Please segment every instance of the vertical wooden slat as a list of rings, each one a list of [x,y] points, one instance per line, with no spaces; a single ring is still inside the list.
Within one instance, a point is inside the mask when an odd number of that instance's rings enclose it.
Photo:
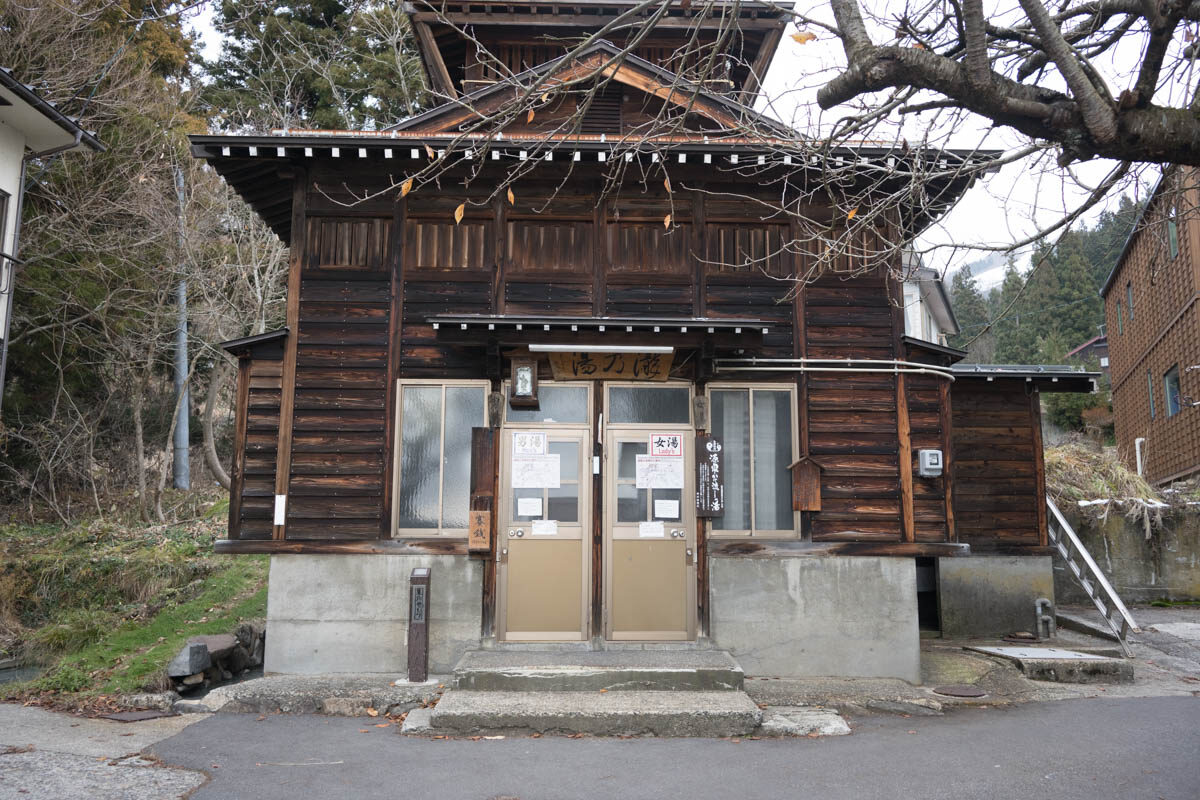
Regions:
[[[1048,545],[1046,494],[1044,454],[1041,425],[1040,400],[1040,393],[1035,390],[1029,393],[1029,405],[1033,446],[1033,454],[1035,462],[1035,498],[1039,531],[1039,544],[1043,546]]]
[[[899,464],[902,519],[902,529],[904,541],[914,541],[915,535],[911,436],[906,393],[906,376],[902,373],[896,376],[897,431],[899,442],[898,460]]]
[[[706,275],[707,271],[705,262],[706,256],[704,244],[706,227],[704,195],[703,191],[695,191],[692,197],[692,234],[691,241],[692,259],[694,263],[693,282],[693,315],[697,317],[705,317],[706,291]],[[704,188],[702,184],[700,189]]]
[[[234,446],[234,457],[231,465],[230,482],[228,539],[240,539],[242,497],[244,482],[246,436],[247,427],[251,360],[247,357],[241,357],[238,362],[236,393]]]
[[[290,473],[295,393],[301,275],[308,253],[306,215],[306,171],[300,167],[293,176],[292,233],[289,256],[289,271],[286,310],[286,320],[289,333],[285,342],[281,381],[280,415],[276,461],[275,492],[276,497],[287,495]],[[285,524],[272,526],[272,539],[285,539],[286,517]]]
[[[481,637],[493,636],[496,604],[496,585],[495,562],[492,550],[499,546],[496,535],[497,522],[496,515],[498,506],[496,499],[498,472],[498,430],[490,427],[477,427],[472,429],[469,508],[473,511],[490,511],[491,526],[489,541],[492,549],[482,555],[484,571],[482,593],[481,622]]]
[[[609,470],[606,463],[597,475],[593,475],[592,500],[592,546],[591,579],[592,583],[591,604],[592,636],[603,635],[604,581],[604,564],[603,555],[604,529],[603,474]],[[595,380],[593,387],[593,413],[592,428],[595,437],[605,442],[604,432],[599,424],[603,406],[603,383]],[[613,455],[605,452],[606,458]]]
[[[390,298],[387,370],[385,391],[384,470],[382,486],[382,514],[380,522],[380,538],[389,538],[391,534],[392,507],[395,477],[399,468],[394,462],[396,451],[396,432],[397,382],[400,377],[399,372],[403,302],[403,234],[405,230],[406,202],[395,204],[391,222],[392,232],[388,249],[383,251],[391,256],[385,262],[390,262]]]
[[[951,395],[950,381],[942,379],[939,383],[939,413],[942,436],[943,466],[942,478],[944,493],[945,514],[947,529],[947,540],[954,543],[958,540],[954,522],[953,499],[953,470],[954,464],[953,449]]]

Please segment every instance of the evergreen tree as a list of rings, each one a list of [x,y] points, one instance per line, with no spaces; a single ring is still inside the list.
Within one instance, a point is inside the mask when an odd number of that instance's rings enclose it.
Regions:
[[[277,127],[347,129],[384,127],[414,113],[424,100],[423,75],[412,33],[399,5],[375,0],[309,0],[283,5],[256,0],[222,0],[217,27],[226,38],[221,55],[205,67],[211,82],[203,96],[218,127],[225,129],[266,129]]]
[[[971,269],[968,265],[955,273],[951,282],[950,294],[955,316],[959,324],[960,332],[949,339],[951,346],[968,349],[969,356],[964,360],[968,363],[986,363],[992,360],[995,350],[994,333],[987,328],[991,318],[986,301],[979,289]]]

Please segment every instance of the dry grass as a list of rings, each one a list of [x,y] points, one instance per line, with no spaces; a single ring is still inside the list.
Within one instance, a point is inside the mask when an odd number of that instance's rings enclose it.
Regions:
[[[1163,513],[1169,506],[1163,495],[1118,459],[1113,448],[1099,448],[1089,443],[1075,441],[1045,449],[1046,486],[1048,494],[1061,506],[1076,508],[1081,513],[1104,519],[1115,509],[1125,517],[1144,524],[1147,539],[1161,526]],[[1106,500],[1110,502],[1079,506],[1079,501]]]

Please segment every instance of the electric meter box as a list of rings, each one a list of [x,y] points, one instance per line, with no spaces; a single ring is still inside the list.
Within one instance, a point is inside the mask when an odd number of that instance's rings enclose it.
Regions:
[[[933,449],[922,449],[918,451],[918,474],[922,477],[938,477],[942,475],[943,469],[943,454],[941,450]]]

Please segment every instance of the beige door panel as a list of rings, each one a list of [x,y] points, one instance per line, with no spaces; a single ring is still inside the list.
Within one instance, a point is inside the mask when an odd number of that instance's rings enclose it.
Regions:
[[[590,431],[586,429],[557,428],[551,422],[538,429],[547,435],[547,452],[559,455],[560,488],[513,488],[511,471],[514,428],[502,429],[501,476],[497,553],[498,569],[497,633],[503,641],[581,641],[587,639],[590,610],[590,549],[583,531],[591,529]]]

